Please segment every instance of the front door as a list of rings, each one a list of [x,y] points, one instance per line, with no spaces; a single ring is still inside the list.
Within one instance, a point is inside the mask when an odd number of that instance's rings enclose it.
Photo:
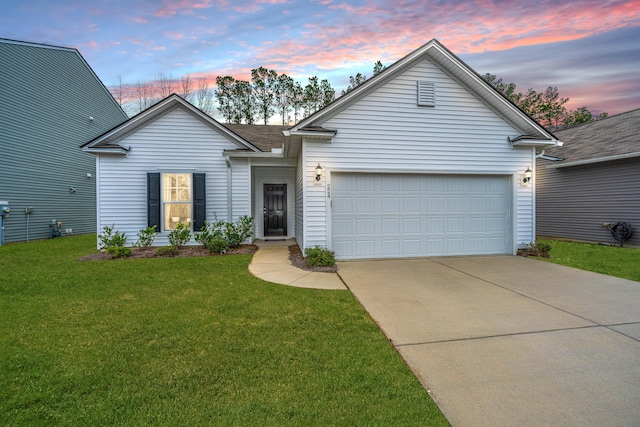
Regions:
[[[279,236],[287,236],[287,191],[286,184],[264,184],[264,205],[263,209],[264,219],[264,237]]]

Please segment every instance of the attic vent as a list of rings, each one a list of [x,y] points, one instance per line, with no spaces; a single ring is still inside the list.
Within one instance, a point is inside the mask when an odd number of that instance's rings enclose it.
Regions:
[[[418,81],[417,84],[417,106],[426,106],[435,107],[435,83],[431,82],[423,81]]]

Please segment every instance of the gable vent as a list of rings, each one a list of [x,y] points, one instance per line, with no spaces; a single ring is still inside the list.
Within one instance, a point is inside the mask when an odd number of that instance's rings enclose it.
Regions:
[[[435,83],[431,82],[423,81],[417,81],[417,106],[424,106],[435,107]]]

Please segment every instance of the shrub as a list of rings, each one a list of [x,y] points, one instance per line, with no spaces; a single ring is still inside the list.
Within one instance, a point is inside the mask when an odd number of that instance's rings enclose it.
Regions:
[[[226,227],[224,221],[217,221],[211,224],[205,222],[199,233],[196,233],[194,237],[196,241],[200,243],[211,252],[220,253],[225,252],[228,248],[228,242],[223,236],[222,230]]]
[[[542,241],[536,240],[538,241],[533,241],[529,243],[524,244],[524,250],[528,255],[532,256],[545,258],[549,258],[552,247],[551,243],[546,241]]]
[[[253,222],[253,218],[249,216],[242,216],[234,223],[230,223],[232,222],[225,223],[224,236],[228,243],[230,247],[238,247],[241,243],[252,235]]]
[[[305,249],[305,262],[307,266],[312,267],[318,267],[331,266],[335,265],[335,252],[325,248],[318,246],[313,247]]]
[[[106,252],[110,254],[113,258],[125,258],[130,256],[132,252],[130,248],[129,247],[119,246],[110,246],[106,248]]]
[[[171,246],[169,247],[160,247],[156,249],[156,254],[159,256],[174,256],[179,254],[179,250],[177,247]]]
[[[103,232],[99,234],[98,238],[99,240],[99,249],[107,249],[111,247],[124,247],[127,239],[125,233],[121,233],[117,231],[114,232],[114,225],[110,226],[103,226]]]
[[[152,227],[149,227],[139,230],[138,235],[138,239],[134,246],[141,247],[146,248],[151,247],[156,237],[157,233],[157,226],[153,225]]]
[[[191,238],[190,223],[184,224],[182,223],[178,223],[175,229],[169,233],[168,238],[170,243],[172,247],[179,249],[183,247],[189,240]]]
[[[207,247],[211,252],[218,253],[224,253],[228,250],[229,246],[227,241],[223,238],[219,237],[214,237]]]
[[[200,243],[213,252],[220,252],[231,247],[236,247],[252,235],[253,222],[253,218],[249,216],[242,216],[234,223],[217,220],[213,223],[205,223],[200,232],[196,234],[195,239]],[[213,240],[217,240],[216,249],[211,249]],[[225,241],[227,247],[222,248],[221,240]]]

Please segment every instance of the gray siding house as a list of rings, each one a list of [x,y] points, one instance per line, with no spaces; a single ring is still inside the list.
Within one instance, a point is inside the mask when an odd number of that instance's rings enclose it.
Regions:
[[[625,222],[635,226],[635,234],[624,244],[640,245],[640,109],[559,131],[554,134],[564,142],[564,146],[546,150],[537,160],[536,182],[537,194],[537,236],[556,237],[584,241],[618,243],[603,224],[608,223],[613,225],[619,222]]]
[[[12,212],[5,218],[4,242],[11,242],[47,238],[50,234],[49,223],[53,220],[62,221],[62,228],[75,234],[96,232],[95,158],[78,147],[127,119],[126,115],[90,67],[76,49],[18,41],[0,39],[0,173],[0,201],[8,201]]]

